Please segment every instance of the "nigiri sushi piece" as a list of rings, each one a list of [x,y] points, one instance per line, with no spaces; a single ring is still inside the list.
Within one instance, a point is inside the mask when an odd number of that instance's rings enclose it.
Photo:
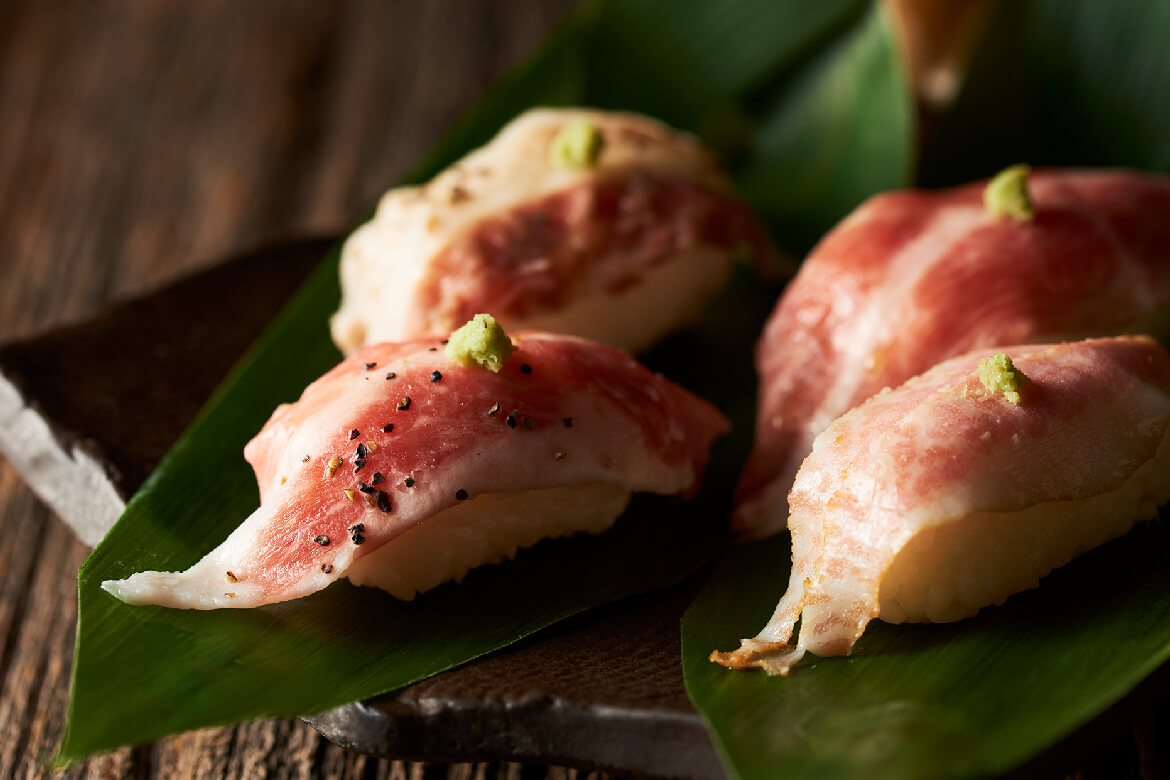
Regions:
[[[766,235],[713,157],[697,140],[640,115],[577,109],[541,109],[526,112],[503,128],[491,143],[467,155],[424,186],[393,189],[384,195],[372,221],[356,230],[343,247],[340,268],[342,302],[330,325],[335,343],[347,354],[365,345],[448,333],[479,311],[492,311],[507,330],[536,329],[577,335],[636,352],[698,318],[707,303],[728,281],[735,253],[746,248],[764,265],[773,257]]]
[[[633,492],[688,493],[696,490],[713,440],[729,428],[716,408],[650,371],[619,350],[578,338],[527,331],[510,340],[490,316],[480,315],[446,341],[431,339],[373,345],[351,356],[306,388],[299,401],[280,407],[244,451],[259,481],[261,505],[219,546],[184,572],[140,572],[102,587],[127,603],[198,609],[256,606],[298,598],[322,589],[340,577],[383,588],[403,600],[447,580],[459,580],[474,566],[503,560],[542,538],[605,530],[621,514]]]
[[[902,191],[872,197],[826,236],[810,254],[774,309],[755,352],[760,384],[755,445],[738,486],[733,524],[740,538],[763,538],[784,529],[788,511],[786,497],[814,439],[831,421],[885,387],[894,387],[948,358],[979,348],[1164,330],[1170,296],[1170,178],[1125,171],[1027,171],[1013,167],[993,181],[938,192]]]
[[[1038,583],[1050,570],[1156,516],[1158,506],[1170,500],[1170,356],[1148,337],[1118,337],[1054,345],[1015,346],[995,355],[983,349],[945,362],[894,390],[877,395],[833,422],[816,440],[791,493],[792,568],[787,590],[765,628],[733,653],[712,653],[712,660],[733,668],[760,667],[784,675],[808,651],[824,657],[848,654],[872,618],[893,622],[956,621]],[[790,644],[797,618],[801,623],[797,642]]]

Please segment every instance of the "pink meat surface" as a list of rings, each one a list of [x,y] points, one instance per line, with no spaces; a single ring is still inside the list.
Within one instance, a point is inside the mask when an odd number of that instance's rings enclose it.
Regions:
[[[185,573],[139,573],[110,587],[123,600],[190,608],[245,607],[297,598],[321,589],[343,575],[351,564],[439,512],[483,493],[532,490],[584,483],[618,484],[630,490],[671,494],[696,490],[712,441],[729,427],[716,408],[650,371],[619,350],[571,337],[524,331],[513,338],[516,350],[499,373],[450,361],[438,339],[369,346],[348,358],[307,388],[298,402],[280,407],[244,451],[260,482],[261,506],[224,543]]]
[[[873,197],[833,230],[812,252],[774,310],[756,351],[761,384],[755,446],[738,489],[734,526],[744,537],[761,538],[784,529],[788,511],[786,496],[815,436],[835,418],[886,387],[893,387],[945,359],[981,347],[1133,332],[1149,325],[1170,303],[1170,182],[1165,178],[1125,171],[1039,171],[1029,178],[1036,219],[1026,223],[990,215],[982,203],[983,182],[939,192],[904,191]]]
[[[758,666],[784,674],[807,650],[825,656],[848,654],[870,620],[878,616],[880,583],[897,555],[916,534],[975,515],[988,518],[1048,505],[1071,521],[1074,504],[1104,497],[1110,504],[1093,523],[1111,528],[1107,538],[1156,513],[1157,502],[1167,497],[1165,444],[1170,424],[1170,355],[1146,337],[1120,337],[1054,345],[1015,346],[1004,349],[1027,378],[1018,406],[988,392],[978,377],[978,364],[990,351],[980,350],[945,362],[894,390],[878,394],[833,422],[816,440],[791,493],[792,569],[787,590],[767,626],[735,653],[715,653],[712,659],[736,668]],[[798,617],[802,623],[797,645],[788,644]],[[946,587],[948,583],[927,583],[922,587]]]
[[[724,251],[726,260],[738,249],[747,249],[762,266],[772,260],[767,238],[749,207],[731,194],[687,179],[671,179],[632,171],[592,179],[480,221],[456,239],[431,262],[411,304],[410,317],[422,332],[438,332],[489,308],[503,321],[520,321],[565,308],[572,300],[594,295],[614,295],[641,281],[650,269],[675,259],[680,252],[700,246]]]

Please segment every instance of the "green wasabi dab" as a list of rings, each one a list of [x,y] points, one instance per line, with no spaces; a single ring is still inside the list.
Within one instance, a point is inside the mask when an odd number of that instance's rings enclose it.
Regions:
[[[506,332],[490,314],[476,314],[470,321],[452,333],[445,348],[445,353],[449,359],[463,365],[477,364],[497,374],[501,369],[503,362],[513,354],[514,348]]]
[[[986,186],[983,196],[985,206],[992,215],[998,217],[1006,216],[1021,222],[1031,221],[1034,217],[1034,208],[1028,189],[1028,177],[1030,173],[1030,167],[1024,163],[1009,167],[998,174]]]
[[[1000,352],[980,361],[978,372],[980,380],[986,389],[994,396],[999,391],[1008,402],[1016,405],[1020,403],[1020,390],[1029,380],[1019,369],[1015,367],[1011,359],[1004,353]]]
[[[594,164],[604,144],[604,139],[599,129],[585,118],[579,118],[563,126],[554,138],[549,148],[549,160],[552,165],[565,168],[587,169]]]

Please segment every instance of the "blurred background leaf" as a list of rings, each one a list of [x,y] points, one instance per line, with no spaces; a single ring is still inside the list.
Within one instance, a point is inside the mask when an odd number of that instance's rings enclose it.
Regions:
[[[942,116],[923,151],[922,176],[928,184],[949,184],[987,176],[1012,163],[1026,161],[1034,165],[1119,166],[1170,172],[1170,101],[1166,98],[1170,75],[1170,4],[1156,0],[1011,0],[1000,4],[974,57],[967,82],[955,105]]]
[[[869,7],[821,50],[801,72],[758,96],[762,118],[739,179],[743,193],[772,224],[787,247],[807,248],[866,197],[880,191],[911,184],[915,136],[912,99],[907,89],[888,21],[880,5]]]
[[[681,5],[660,0],[630,0],[605,4],[597,18],[594,54],[589,63],[586,92],[589,104],[645,112],[699,135],[722,156],[742,190],[785,248],[800,254],[859,202],[872,193],[911,184],[915,138],[912,99],[902,73],[890,26],[881,5],[863,0],[830,0],[815,3],[732,1]]]

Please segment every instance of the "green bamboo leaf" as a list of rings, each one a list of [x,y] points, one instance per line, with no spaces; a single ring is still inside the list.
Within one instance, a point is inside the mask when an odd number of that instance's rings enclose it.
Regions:
[[[79,626],[66,730],[58,762],[177,731],[262,717],[307,714],[391,690],[492,651],[566,616],[615,598],[671,583],[701,564],[722,541],[731,487],[749,442],[754,389],[749,350],[775,294],[742,276],[701,326],[647,355],[647,363],[726,408],[738,424],[736,435],[718,443],[700,500],[683,505],[664,499],[639,499],[612,531],[599,537],[543,543],[511,563],[471,573],[462,586],[444,586],[407,604],[341,582],[307,599],[253,610],[194,612],[125,606],[98,588],[101,581],[144,569],[184,569],[217,544],[257,503],[256,487],[240,451],[278,403],[294,400],[306,384],[338,360],[325,324],[339,297],[335,249],[215,394],[79,573]],[[783,179],[784,167],[808,158],[802,177],[823,169],[849,199],[901,183],[909,141],[903,93],[887,83],[888,36],[866,0],[825,0],[806,13],[806,4],[751,0],[673,4],[645,0],[595,1],[572,16],[528,63],[513,73],[445,137],[409,181],[423,180],[490,136],[511,117],[534,104],[612,104],[669,118],[676,107],[683,127],[703,134],[745,174],[757,160]],[[839,215],[852,203],[816,197],[779,203],[769,216],[795,225]],[[665,76],[658,55],[669,66],[707,61],[699,90],[670,89],[672,103],[657,100]],[[863,82],[858,73],[878,63],[881,87],[856,115],[840,97]],[[864,122],[884,124],[887,134],[837,134],[834,129]],[[860,151],[872,143],[891,144],[888,158],[871,164]],[[635,57],[638,42],[656,41],[653,57]],[[779,148],[775,134],[807,147],[804,152]],[[619,50],[631,55],[619,69],[609,57]],[[695,361],[694,354],[720,355],[715,373],[712,360]],[[820,90],[838,90],[836,99],[817,97]]]
[[[1147,525],[1049,575],[1038,589],[1013,596],[1002,607],[986,609],[974,618],[949,624],[899,625],[872,622],[850,657],[821,659],[810,656],[786,678],[726,670],[706,660],[711,650],[736,648],[740,637],[753,635],[764,625],[787,583],[790,551],[788,535],[735,549],[719,564],[706,587],[684,616],[682,630],[683,669],[690,695],[706,719],[733,778],[930,778],[995,776],[1020,765],[1114,703],[1170,657],[1170,574],[1161,552],[1170,541],[1170,525]]]
[[[756,90],[769,91],[769,81],[790,71],[793,65],[865,4],[868,0],[827,0],[814,4],[747,0],[688,4],[685,9],[670,0],[626,0],[605,4],[596,18],[597,34],[588,73],[591,102],[602,107],[634,108],[699,133],[718,145],[735,140],[720,131],[728,116],[748,116],[745,104]]]
[[[765,214],[788,243],[805,249],[867,197],[875,192],[907,186],[911,183],[914,149],[913,106],[886,14],[881,4],[870,4],[859,18],[770,99],[738,182],[745,195]]]

